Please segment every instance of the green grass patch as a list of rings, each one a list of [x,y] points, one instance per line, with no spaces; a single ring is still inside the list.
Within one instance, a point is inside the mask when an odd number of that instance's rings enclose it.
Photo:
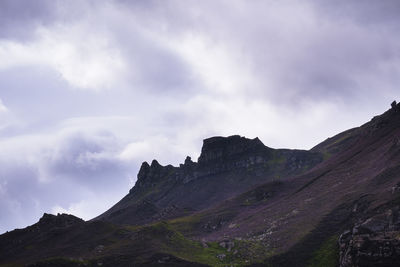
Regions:
[[[58,266],[63,267],[61,266],[70,267],[87,266],[91,266],[90,262],[88,261],[81,260],[69,258],[55,257],[53,258],[48,258],[46,259],[35,263],[35,265],[42,266]]]
[[[168,221],[171,226],[175,229],[179,229],[182,233],[187,233],[191,232],[196,228],[202,223],[202,218],[201,214],[194,214],[188,216],[176,218]]]
[[[339,251],[338,242],[337,244],[338,237],[337,235],[333,235],[323,243],[321,247],[313,253],[313,255],[308,266],[311,267],[334,267],[338,266],[339,258]]]
[[[237,240],[236,243],[236,248],[240,256],[245,262],[245,260],[249,261],[247,263],[251,262],[252,263],[262,263],[265,259],[274,255],[274,251],[269,249],[267,246],[260,241],[246,240]]]
[[[332,154],[326,151],[323,151],[322,154],[324,162],[325,161],[329,159],[330,157],[331,159]]]
[[[187,238],[182,234],[174,229],[175,228],[166,222],[160,222],[142,229],[146,232],[146,236],[151,237],[151,242],[163,252],[188,261],[201,263],[213,266],[244,266],[245,262],[244,260],[233,253],[234,249],[228,251],[215,242],[210,242],[205,245],[197,241]]]
[[[286,158],[283,155],[276,151],[273,151],[273,155],[271,159],[267,161],[267,164],[270,166],[282,165],[286,162]]]

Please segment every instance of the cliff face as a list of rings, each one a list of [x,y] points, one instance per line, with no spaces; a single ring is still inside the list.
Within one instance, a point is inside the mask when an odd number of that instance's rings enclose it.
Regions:
[[[253,186],[269,181],[283,179],[288,176],[303,173],[321,162],[323,158],[322,153],[299,150],[273,149],[265,146],[258,138],[250,139],[236,135],[227,137],[214,137],[205,139],[198,162],[193,162],[190,157],[186,158],[183,164],[178,167],[169,166],[162,166],[154,159],[151,164],[143,163],[138,174],[136,183],[127,196],[108,211],[97,218],[108,221],[122,223],[140,223],[174,217],[192,212],[218,203],[223,200],[245,191]]]
[[[175,180],[184,183],[184,184],[194,180],[212,175],[218,175],[228,172],[239,171],[253,172],[260,175],[264,174],[268,169],[282,167],[276,172],[297,173],[316,165],[322,161],[321,155],[317,152],[313,153],[301,150],[290,150],[280,149],[276,150],[265,146],[258,138],[250,139],[236,135],[228,137],[213,137],[204,140],[200,156],[197,162],[193,162],[191,158],[187,157],[182,165],[176,168],[170,165],[163,167],[154,159],[150,165],[146,162],[143,163],[137,176],[137,182],[133,190],[138,187],[154,186],[154,182],[169,176],[174,176]]]

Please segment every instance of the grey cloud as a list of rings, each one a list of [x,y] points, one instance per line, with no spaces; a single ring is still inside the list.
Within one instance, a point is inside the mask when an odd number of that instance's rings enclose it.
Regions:
[[[33,1],[25,0],[2,0],[0,3],[0,39],[8,39],[25,42],[26,41],[31,41],[36,37],[35,32],[38,27],[48,27],[58,23],[62,24],[75,22],[85,16],[94,8],[98,5],[108,1],[96,1],[90,0],[86,1],[74,0],[69,1],[57,0],[37,0]]]
[[[330,1],[325,0],[321,1],[313,1],[316,6],[326,15],[338,19],[343,19],[370,26],[375,24],[379,26],[390,27],[392,23],[397,30],[399,29],[395,24],[399,23],[400,19],[398,15],[400,11],[400,2],[396,0],[387,0],[383,1],[375,0],[366,0],[362,1],[352,0],[344,0]]]
[[[140,88],[149,92],[160,93],[170,93],[175,91],[179,91],[183,94],[187,95],[194,86],[190,71],[189,66],[167,48],[145,36],[138,30],[133,27],[126,29],[118,29],[114,31],[115,37],[121,45],[120,49],[124,53],[128,66],[128,75],[127,79],[131,82],[131,87],[134,91]]]
[[[33,32],[37,26],[44,25],[54,20],[55,18],[54,9],[57,1],[41,0],[35,1],[13,0],[2,0],[0,3],[0,38],[23,40],[29,39],[33,37]]]
[[[112,187],[115,183],[114,177],[123,177],[127,167],[116,157],[118,152],[118,145],[116,142],[115,137],[110,134],[104,133],[97,135],[86,136],[80,133],[75,133],[63,139],[51,153],[50,157],[46,159],[49,170],[49,175],[56,177],[67,177],[67,179],[72,179],[81,184],[91,187],[97,187],[108,188]]]
[[[305,100],[314,99],[318,101],[329,98],[334,98],[346,102],[351,102],[370,91],[378,88],[393,93],[397,79],[388,82],[387,77],[393,69],[382,68],[383,65],[397,65],[399,60],[398,48],[400,39],[395,36],[400,24],[395,15],[399,7],[398,1],[307,1],[294,3],[290,1],[254,1],[245,3],[238,1],[208,1],[184,3],[179,1],[154,1],[145,5],[139,5],[135,2],[124,2],[141,21],[141,25],[157,32],[162,27],[173,39],[187,33],[206,35],[216,42],[233,48],[252,64],[260,85],[258,89],[248,88],[252,93],[263,96],[266,101],[276,101],[281,105],[299,103]],[[164,76],[175,75],[174,69],[182,72],[183,68],[178,69],[173,67]],[[370,23],[380,24],[379,29],[371,29]],[[159,79],[160,83],[155,85],[161,87],[164,79]]]

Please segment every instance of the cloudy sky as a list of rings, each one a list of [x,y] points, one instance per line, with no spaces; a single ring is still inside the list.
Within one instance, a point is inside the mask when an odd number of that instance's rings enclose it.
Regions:
[[[360,125],[388,108],[391,101],[400,97],[400,2],[396,0],[339,0],[335,1],[321,0],[294,1],[284,0],[204,0],[200,1],[150,0],[125,1],[85,0],[0,0],[0,232],[27,226],[37,221],[43,213],[69,212],[87,220],[100,214],[125,195],[134,184],[140,163],[155,158],[163,164],[180,164],[188,154],[195,159],[199,156],[202,140],[210,136],[239,134],[252,138],[258,136],[266,145],[276,148],[309,148],[340,131]]]

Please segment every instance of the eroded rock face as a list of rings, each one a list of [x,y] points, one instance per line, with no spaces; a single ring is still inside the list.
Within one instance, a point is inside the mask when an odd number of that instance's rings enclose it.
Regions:
[[[199,178],[210,175],[218,174],[235,170],[253,170],[257,176],[257,170],[261,173],[266,170],[272,165],[282,165],[282,169],[292,172],[299,170],[303,170],[314,166],[322,161],[322,156],[317,153],[307,151],[280,149],[272,149],[264,145],[258,138],[250,139],[236,135],[227,137],[213,137],[204,140],[200,156],[197,162],[193,162],[191,158],[187,157],[184,162],[179,167],[167,166],[162,166],[154,159],[150,165],[146,162],[143,163],[138,174],[138,178],[135,187],[154,187],[160,179],[164,177],[173,181],[178,181],[184,184]]]
[[[206,164],[210,162],[221,161],[237,156],[241,157],[240,156],[241,154],[253,152],[265,152],[271,149],[267,147],[257,138],[253,139],[249,139],[236,135],[232,136],[226,137],[212,137],[204,140],[202,149],[201,154],[198,160],[199,164]]]
[[[59,214],[55,215],[44,213],[44,214],[40,220],[39,219],[38,226],[41,227],[46,228],[57,227],[62,228],[70,226],[75,224],[82,223],[85,221],[75,216],[67,214]]]
[[[319,163],[323,161],[323,155],[319,152],[301,150],[273,149],[266,146],[257,138],[250,139],[236,135],[227,137],[214,137],[205,139],[198,162],[194,162],[189,156],[178,168],[171,165],[162,166],[154,159],[150,165],[147,161],[143,163],[138,174],[136,183],[127,196],[105,213],[96,218],[114,222],[135,224],[175,217],[179,215],[186,214],[231,197],[259,184],[305,172]]]
[[[144,187],[152,187],[156,186],[157,181],[164,177],[168,176],[168,174],[172,172],[175,168],[171,165],[165,166],[160,165],[157,161],[158,160],[153,160],[150,166],[147,162],[143,162],[137,176],[137,181],[135,187],[141,188]]]
[[[273,149],[265,146],[258,138],[250,139],[236,135],[232,136],[226,137],[213,137],[204,140],[201,154],[198,160],[200,176],[215,174],[243,168],[248,168],[251,166],[263,164],[267,162],[272,157]]]
[[[340,267],[377,266],[399,266],[400,260],[400,228],[399,207],[387,210],[385,213],[371,217],[359,224],[355,225],[353,229],[345,232],[339,237],[340,255]]]

